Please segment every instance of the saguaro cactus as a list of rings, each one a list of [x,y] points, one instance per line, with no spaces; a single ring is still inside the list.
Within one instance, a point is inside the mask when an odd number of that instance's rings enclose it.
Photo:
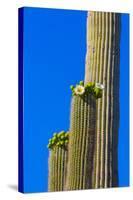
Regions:
[[[49,160],[49,191],[62,191],[64,188],[65,183],[66,179],[67,155],[68,148],[67,150],[68,138],[68,133],[66,133],[63,131],[57,134],[54,134],[53,138],[49,140],[48,148],[50,149]]]
[[[97,102],[97,112],[96,135],[96,142],[94,156],[94,168],[92,169],[93,183],[93,188],[104,188],[109,187],[118,186],[118,138],[119,116],[119,63],[120,55],[119,57],[120,47],[120,14],[116,13],[96,12],[89,12],[87,24],[87,50],[86,61],[85,80],[86,84],[89,81],[99,82],[104,84],[105,88],[102,99]]]
[[[92,187],[92,176],[93,162],[95,143],[96,118],[96,99],[101,96],[101,90],[97,88],[96,88],[95,84],[91,83],[87,84],[89,85],[84,86],[85,88],[84,94],[82,94],[82,87],[79,91],[79,95],[74,95],[72,99],[71,108],[71,120],[70,131],[71,133],[69,137],[68,154],[68,162],[67,173],[66,186],[66,190],[86,189]],[[80,96],[80,91],[81,89],[81,94]]]
[[[87,48],[85,74],[85,81],[75,86],[71,87],[73,95],[72,99],[71,108],[69,143],[67,147],[68,139],[68,134],[63,132],[54,135],[48,146],[50,148],[49,167],[49,191],[70,190],[94,188],[102,188],[118,186],[118,139],[119,117],[119,75],[120,71],[119,67],[120,51],[120,14],[116,13],[96,12],[89,12],[87,23]],[[102,99],[95,100],[99,98]]]

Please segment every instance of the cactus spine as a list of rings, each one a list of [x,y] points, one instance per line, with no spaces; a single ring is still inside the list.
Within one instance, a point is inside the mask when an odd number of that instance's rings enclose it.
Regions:
[[[86,84],[89,81],[99,82],[104,84],[105,88],[102,99],[97,102],[97,108],[96,143],[94,157],[94,169],[92,170],[93,176],[93,188],[104,188],[109,187],[118,186],[118,161],[117,157],[118,139],[119,113],[119,65],[120,33],[120,14],[114,13],[94,12],[90,12],[88,16],[87,29],[89,30],[87,36],[87,47],[85,80]]]

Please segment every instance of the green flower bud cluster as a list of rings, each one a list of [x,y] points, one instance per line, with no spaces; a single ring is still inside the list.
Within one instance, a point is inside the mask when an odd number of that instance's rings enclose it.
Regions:
[[[70,87],[72,91],[72,95],[75,96],[75,95],[77,96],[81,96],[83,97],[88,94],[91,94],[97,99],[102,97],[103,89],[104,88],[102,84],[101,85],[102,87],[101,88],[96,85],[100,85],[101,84],[97,84],[93,82],[90,82],[85,85],[84,86],[84,82],[82,81],[80,81],[79,84],[75,85],[77,86],[71,85]],[[82,90],[80,95],[80,92],[76,92],[76,88],[79,87],[79,86],[83,87],[81,88]]]
[[[95,83],[91,82],[87,83],[85,86],[85,90],[86,94],[91,94],[97,99],[102,97],[103,89],[97,87]]]
[[[47,146],[49,149],[53,149],[55,146],[62,147],[63,148],[64,146],[64,148],[67,147],[68,142],[69,138],[69,132],[62,131],[58,133],[54,133],[52,138],[48,140],[50,141],[49,142]]]

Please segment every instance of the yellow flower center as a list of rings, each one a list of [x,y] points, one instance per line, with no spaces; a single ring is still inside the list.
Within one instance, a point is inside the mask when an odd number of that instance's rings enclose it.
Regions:
[[[78,88],[78,92],[82,92],[82,88]]]

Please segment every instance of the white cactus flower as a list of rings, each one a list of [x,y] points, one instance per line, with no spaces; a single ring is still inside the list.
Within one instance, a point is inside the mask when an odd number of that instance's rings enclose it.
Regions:
[[[104,85],[99,83],[96,83],[96,88],[98,88],[102,90],[104,89]]]
[[[85,91],[85,88],[83,86],[79,85],[75,87],[77,88],[74,89],[75,94],[78,95],[83,95]]]

